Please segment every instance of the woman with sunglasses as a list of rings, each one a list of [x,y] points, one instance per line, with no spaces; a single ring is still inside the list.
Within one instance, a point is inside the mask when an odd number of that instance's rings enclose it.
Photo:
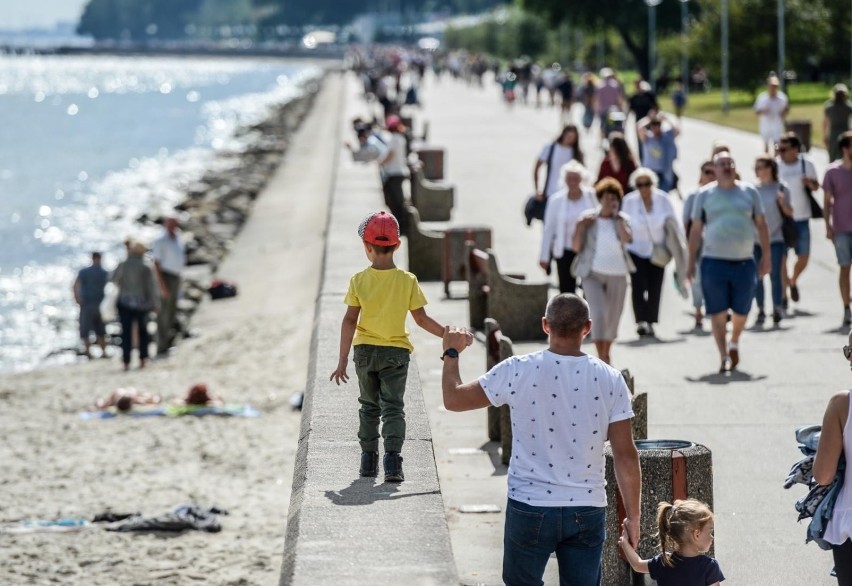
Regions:
[[[761,155],[756,158],[754,170],[757,178],[756,187],[761,197],[765,213],[770,239],[771,268],[770,272],[771,292],[773,307],[772,318],[774,324],[778,324],[783,317],[782,299],[783,295],[782,276],[782,264],[785,253],[785,248],[782,230],[783,216],[793,217],[790,189],[778,179],[778,165],[775,159],[768,155]],[[758,311],[756,323],[762,325],[765,321],[764,301],[765,295],[763,278],[758,277],[755,295],[755,300]],[[755,264],[759,265],[762,257],[762,250],[759,244],[754,245]]]
[[[688,240],[692,225],[692,212],[696,199],[697,195],[704,186],[716,180],[715,168],[712,161],[708,159],[703,162],[702,161],[698,187],[687,194],[683,207],[683,225]],[[697,275],[691,283],[691,289],[695,320],[695,329],[699,330],[703,328],[703,309],[704,301],[700,279]]]
[[[637,270],[631,275],[632,304],[637,327],[637,333],[641,336],[655,336],[653,325],[658,322],[660,302],[665,269],[651,261],[655,245],[666,246],[666,221],[671,219],[679,230],[679,223],[667,194],[658,188],[658,178],[655,172],[645,167],[640,167],[630,176],[630,183],[636,189],[625,197],[622,209],[631,218],[633,226],[633,241],[626,247]],[[680,250],[680,254],[685,255],[685,250]]]
[[[814,480],[819,484],[824,486],[832,484],[838,471],[839,459],[846,453],[846,467],[843,476],[843,484],[835,502],[832,516],[825,529],[823,539],[832,545],[836,573],[839,586],[852,586],[852,462],[850,462],[852,451],[852,404],[849,390],[845,390],[836,394],[830,399],[823,418],[821,433],[812,471]],[[848,362],[852,357],[852,348],[848,345],[843,347],[844,355]],[[852,344],[852,333],[846,343]]]
[[[616,337],[625,299],[627,286],[627,273],[636,270],[624,246],[633,239],[628,217],[619,211],[623,195],[620,184],[612,178],[605,178],[594,186],[600,206],[597,210],[587,213],[578,221],[573,240],[573,247],[577,252],[577,256],[571,268],[573,275],[582,279],[584,294],[589,305],[592,321],[591,337],[595,345],[599,358],[611,365],[610,349]]]

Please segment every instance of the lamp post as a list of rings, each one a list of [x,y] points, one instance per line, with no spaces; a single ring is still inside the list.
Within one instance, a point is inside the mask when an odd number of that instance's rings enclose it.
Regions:
[[[728,4],[728,0],[722,0],[721,7],[721,34],[722,80],[722,110],[726,115],[729,111],[729,54],[728,23],[729,17]]]
[[[656,78],[654,73],[655,67],[655,58],[656,14],[655,10],[662,0],[643,0],[648,8],[648,74],[653,93],[656,93]]]
[[[777,0],[777,13],[778,57],[778,74],[780,81],[782,91],[786,91],[785,58],[785,0]]]
[[[689,94],[689,76],[688,69],[689,65],[688,50],[688,4],[689,0],[680,0],[681,4],[681,23],[682,29],[681,33],[682,37],[682,60],[681,71],[682,89],[685,94]]]

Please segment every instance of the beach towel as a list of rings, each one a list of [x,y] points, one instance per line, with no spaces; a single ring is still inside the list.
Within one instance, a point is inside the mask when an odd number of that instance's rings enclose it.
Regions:
[[[227,511],[214,507],[208,509],[192,505],[181,505],[171,512],[152,517],[132,516],[126,522],[106,527],[107,531],[128,532],[167,531],[172,532],[180,532],[186,530],[195,530],[214,533],[222,530],[217,515],[221,514],[228,515]]]
[[[122,414],[112,410],[106,410],[80,413],[80,420],[100,420],[113,419],[122,415],[136,418],[157,417],[206,416],[211,415],[227,417],[258,417],[262,414],[250,405],[246,404],[227,404],[223,406],[168,405],[151,409],[134,409],[128,413]]]

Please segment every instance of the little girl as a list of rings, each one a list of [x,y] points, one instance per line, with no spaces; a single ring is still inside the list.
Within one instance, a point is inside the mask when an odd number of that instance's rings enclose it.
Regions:
[[[705,555],[712,545],[714,524],[713,513],[705,503],[692,499],[675,500],[673,504],[666,502],[661,502],[658,507],[657,523],[662,553],[649,560],[642,560],[629,542],[625,528],[618,542],[633,570],[640,573],[649,573],[659,586],[717,586],[725,579],[716,560]]]

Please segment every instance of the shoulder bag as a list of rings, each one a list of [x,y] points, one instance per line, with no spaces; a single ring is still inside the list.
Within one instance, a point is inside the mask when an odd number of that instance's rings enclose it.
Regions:
[[[781,229],[784,243],[786,247],[791,248],[795,247],[798,241],[798,231],[795,220],[786,214],[785,213],[780,203],[776,199],[776,203],[782,220]]]
[[[531,225],[533,219],[537,219],[543,221],[547,202],[547,190],[549,185],[550,171],[556,143],[555,142],[550,145],[545,170],[546,176],[543,191],[545,195],[544,199],[538,199],[537,194],[533,194],[527,198],[524,209],[524,214],[527,226]]]
[[[822,219],[824,215],[822,207],[818,203],[811,190],[807,185],[804,185],[804,189],[809,201],[811,209],[811,219]],[[806,177],[806,166],[804,157],[800,157],[803,177]]]
[[[664,243],[657,243],[652,241],[652,253],[650,258],[650,262],[657,267],[664,268],[672,259],[672,255],[671,253]],[[649,236],[653,237],[651,233],[652,232],[647,212],[644,206],[644,202],[640,199],[639,204],[649,232]]]

